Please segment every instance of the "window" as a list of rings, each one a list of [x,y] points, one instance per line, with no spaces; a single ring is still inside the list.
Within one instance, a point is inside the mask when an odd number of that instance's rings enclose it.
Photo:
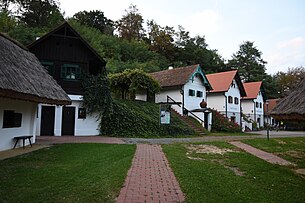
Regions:
[[[262,103],[260,101],[259,105],[261,109],[262,107]]]
[[[195,96],[195,90],[191,89],[189,89],[189,96]]]
[[[232,80],[231,87],[235,88],[235,85],[233,81]]]
[[[199,97],[203,97],[203,92],[201,91],[197,91],[196,96]]]
[[[52,62],[45,61],[41,61],[41,63],[52,77],[53,76],[55,75],[55,70],[54,63]]]
[[[8,128],[21,127],[22,115],[21,113],[15,113],[14,111],[8,110],[4,110],[3,117],[3,128]]]
[[[86,117],[86,109],[84,108],[79,108],[78,111],[78,119],[85,119]]]
[[[239,100],[236,96],[234,99],[234,104],[239,104]]]
[[[256,103],[256,108],[260,107],[259,106],[259,103],[257,101]]]
[[[228,98],[228,103],[233,103],[233,98],[234,97],[230,96]]]
[[[64,64],[61,69],[61,78],[65,80],[79,80],[81,77],[81,67],[80,69],[79,65],[68,64]]]

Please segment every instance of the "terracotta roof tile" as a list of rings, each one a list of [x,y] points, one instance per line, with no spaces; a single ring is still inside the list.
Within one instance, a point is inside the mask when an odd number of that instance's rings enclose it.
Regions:
[[[165,87],[182,86],[187,82],[193,72],[197,69],[199,65],[197,64],[195,65],[194,65],[183,67],[176,68],[162,71],[151,73],[150,74],[154,79],[158,81],[161,87]]]
[[[262,83],[262,81],[258,81],[260,82],[253,82],[243,83],[246,93],[247,96],[242,98],[243,99],[256,99],[260,90]]]
[[[237,70],[232,70],[234,71],[220,72],[221,73],[208,74],[206,75],[209,81],[212,86],[213,90],[209,92],[224,92],[228,91],[233,80],[237,72]]]

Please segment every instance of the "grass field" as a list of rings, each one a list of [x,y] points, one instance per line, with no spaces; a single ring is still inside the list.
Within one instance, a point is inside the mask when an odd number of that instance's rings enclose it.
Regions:
[[[216,149],[212,154],[198,153],[206,146],[199,144],[188,145],[183,144],[171,145],[163,145],[163,149],[178,180],[183,191],[186,195],[186,202],[278,202],[305,202],[305,179],[295,173],[289,167],[274,165],[270,164],[258,158],[244,152],[225,142],[214,142],[206,144],[216,146],[221,149],[228,149],[232,151],[222,154],[214,154],[218,151]]]
[[[119,145],[97,144],[64,144],[41,150],[21,156],[1,161],[0,162],[0,202],[96,202],[114,202],[115,197],[119,194],[120,189],[124,182],[127,172],[131,165],[132,158],[135,151],[135,145]]]

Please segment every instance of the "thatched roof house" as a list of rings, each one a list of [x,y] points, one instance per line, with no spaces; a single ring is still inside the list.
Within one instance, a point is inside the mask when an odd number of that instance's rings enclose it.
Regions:
[[[300,121],[304,121],[305,123],[305,78],[304,78],[297,87],[296,89],[292,90],[292,92],[286,97],[280,100],[280,101],[270,114],[275,118],[278,120],[283,120]]]
[[[69,104],[71,103],[70,99],[66,93],[48,73],[40,63],[38,59],[24,47],[8,37],[0,33],[0,97],[3,97],[39,103],[43,103],[63,105]]]

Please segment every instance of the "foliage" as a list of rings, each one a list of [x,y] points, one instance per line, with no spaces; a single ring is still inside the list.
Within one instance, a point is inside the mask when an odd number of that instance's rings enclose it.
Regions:
[[[234,151],[223,154],[214,154],[190,153],[186,148],[186,144],[165,145],[161,145],[168,159],[182,190],[186,196],[185,202],[189,203],[192,202],[305,202],[305,183],[304,178],[301,177],[288,167],[271,164],[254,156],[240,150],[227,143],[221,142],[207,143],[216,146],[219,148],[228,148]],[[268,143],[265,139],[260,139],[260,142]]]
[[[102,118],[100,117],[108,116],[113,113],[113,103],[110,91],[108,78],[107,77],[105,70],[103,71],[101,75],[96,76],[92,75],[88,75],[83,81],[82,85],[84,90],[83,99],[83,105],[87,110],[90,115],[91,112],[91,114],[95,112],[99,113],[99,117]]]
[[[95,10],[91,11],[81,11],[73,15],[73,19],[74,19],[82,25],[84,25],[88,27],[92,27],[98,29],[101,33],[105,34],[109,34],[112,35],[114,30],[114,22],[111,20],[105,17],[103,12],[99,10]]]
[[[159,25],[153,20],[147,22],[148,30],[148,38],[151,50],[155,51],[161,55],[165,56],[169,61],[169,62],[173,63],[175,59],[175,54],[177,51],[174,42],[175,31],[173,27],[165,26],[167,27],[162,27]]]
[[[299,84],[304,77],[305,79],[305,68],[301,66],[300,67],[290,68],[288,68],[288,70],[286,73],[281,71],[276,73],[275,76],[274,76],[280,91],[281,96],[285,96]]]
[[[127,99],[129,96],[129,99],[134,99],[135,95],[136,92],[143,91],[148,94],[152,94],[156,93],[160,91],[160,86],[156,80],[155,80],[150,76],[142,70],[138,69],[130,70],[131,69],[126,69],[121,73],[111,74],[109,78],[110,78],[110,85],[112,90],[117,93],[121,95],[120,99]]]
[[[56,0],[40,0],[36,1],[32,0],[16,0],[18,8],[18,18],[25,24],[30,27],[42,27],[53,28],[63,22],[64,19],[59,7],[59,2]]]
[[[236,123],[228,120],[224,115],[219,112],[215,110],[212,110],[212,131],[230,132],[241,132],[241,127]]]
[[[262,54],[262,52],[257,49],[254,45],[254,42],[246,41],[244,43],[240,45],[239,50],[237,53],[233,54],[232,59],[228,61],[228,65],[229,67],[238,69],[242,80],[246,82],[260,81],[264,78],[266,69],[265,66],[266,62],[261,58]]]
[[[83,143],[81,144],[62,144],[50,147],[20,156],[0,161],[0,202],[60,202],[64,203],[75,202],[114,202],[120,191],[123,185],[135,151],[135,145],[124,145]]]
[[[119,100],[114,102],[113,106],[114,108],[114,113],[110,117],[102,119],[100,125],[101,134],[110,136],[131,137],[161,137],[167,136],[191,135],[195,132],[185,124],[175,115],[171,113],[171,125],[159,125],[159,108],[158,104],[138,101],[133,101]]]
[[[131,4],[128,9],[129,10],[125,10],[126,14],[119,20],[117,22],[117,27],[119,34],[120,37],[129,41],[134,40],[142,40],[145,35],[144,33],[143,22],[144,21],[142,16],[136,6]]]
[[[0,32],[7,33],[13,29],[16,25],[16,21],[12,15],[6,10],[1,11],[0,9]]]

